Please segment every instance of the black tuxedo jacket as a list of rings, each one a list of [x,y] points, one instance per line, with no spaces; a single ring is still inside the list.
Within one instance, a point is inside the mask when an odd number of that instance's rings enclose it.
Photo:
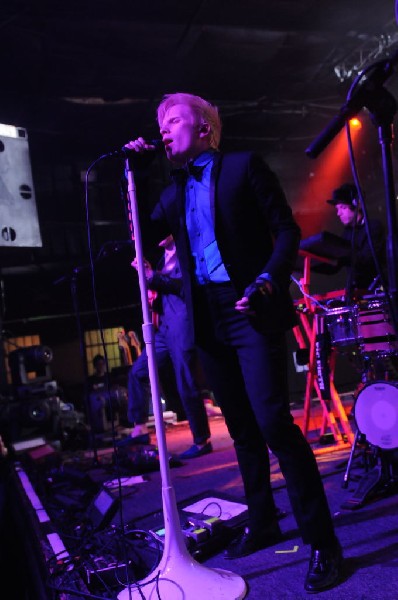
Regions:
[[[266,272],[270,274],[277,287],[277,291],[264,301],[263,307],[251,320],[254,327],[264,333],[289,329],[296,324],[296,315],[289,291],[290,279],[298,251],[301,234],[277,177],[259,155],[250,152],[222,153],[216,152],[211,177],[211,206],[217,242],[224,264],[239,297],[243,297],[245,288],[261,274]],[[185,221],[185,193],[183,184],[173,183],[163,191],[151,217],[159,241],[171,233],[175,240],[183,281],[183,294],[192,320],[192,290],[194,269]]]

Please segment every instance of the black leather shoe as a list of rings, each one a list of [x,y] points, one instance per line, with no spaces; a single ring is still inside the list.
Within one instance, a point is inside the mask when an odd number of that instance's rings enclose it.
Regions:
[[[343,559],[341,546],[338,542],[333,548],[317,549],[313,549],[312,552],[309,567],[304,586],[305,591],[312,593],[320,592],[334,586],[339,582],[341,575]]]
[[[121,439],[116,441],[115,445],[119,448],[121,448],[139,444],[149,445],[150,443],[150,437],[149,433],[145,433],[147,434],[142,434],[138,436],[132,437],[129,435]]]
[[[243,557],[276,544],[282,540],[282,534],[278,525],[276,525],[269,528],[266,532],[262,532],[260,535],[252,533],[248,527],[243,532],[230,543],[224,553],[224,559],[235,559]]]
[[[181,459],[190,459],[206,455],[212,452],[213,448],[211,442],[207,442],[204,446],[201,447],[195,444],[194,444],[187,450],[178,456]]]

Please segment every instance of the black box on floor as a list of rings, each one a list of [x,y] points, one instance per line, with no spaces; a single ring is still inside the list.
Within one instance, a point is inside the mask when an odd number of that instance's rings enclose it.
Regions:
[[[99,493],[94,498],[87,509],[85,516],[85,520],[88,521],[94,530],[97,530],[107,526],[116,512],[118,504],[118,499],[105,489],[101,489]]]
[[[181,532],[184,537],[188,550],[198,561],[203,560],[227,547],[230,542],[247,523],[247,505],[238,499],[229,495],[214,491],[209,491],[179,503],[178,508],[181,526]],[[156,540],[162,544],[164,543],[164,517],[163,512],[157,512],[138,521],[135,525],[149,531]]]

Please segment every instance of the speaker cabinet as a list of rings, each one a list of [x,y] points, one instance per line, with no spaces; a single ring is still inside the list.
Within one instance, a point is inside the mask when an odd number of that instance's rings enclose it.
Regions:
[[[27,133],[26,129],[9,125],[0,124],[0,246],[9,247],[42,247],[42,242],[40,230],[31,168]]]

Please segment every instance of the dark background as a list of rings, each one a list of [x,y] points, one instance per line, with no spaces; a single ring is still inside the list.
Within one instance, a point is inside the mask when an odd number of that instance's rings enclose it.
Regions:
[[[315,0],[170,0],[137,1],[73,0],[66,2],[3,0],[0,10],[0,122],[27,128],[39,223],[43,245],[39,248],[0,247],[3,337],[40,333],[42,341],[54,349],[54,374],[64,386],[83,377],[77,342],[77,315],[84,329],[98,328],[93,291],[103,326],[123,326],[139,331],[142,318],[137,277],[130,264],[134,254],[126,218],[125,197],[120,188],[124,165],[119,158],[100,160],[90,170],[90,184],[85,191],[86,172],[99,157],[139,135],[151,138],[159,136],[155,120],[156,107],[164,92],[187,91],[202,95],[219,106],[223,122],[222,150],[252,149],[262,153],[281,180],[305,238],[324,229],[338,233],[341,227],[333,211],[325,202],[334,188],[353,177],[343,130],[317,159],[309,159],[304,151],[339,112],[358,73],[372,63],[390,57],[397,49],[398,33],[393,0],[336,0],[332,3]],[[385,219],[385,195],[379,133],[367,108],[358,111],[363,125],[354,147],[357,166],[370,214]],[[158,190],[169,180],[166,162],[158,157],[152,166],[148,185],[139,187],[139,202],[154,203]],[[313,276],[313,293],[343,288],[345,278],[339,276]],[[397,98],[398,84],[395,65],[384,86]],[[304,376],[292,374],[293,387],[303,388]],[[157,250],[148,245],[146,252],[150,259],[157,259]],[[394,171],[397,151],[392,145]],[[93,280],[89,250],[95,267]]]

